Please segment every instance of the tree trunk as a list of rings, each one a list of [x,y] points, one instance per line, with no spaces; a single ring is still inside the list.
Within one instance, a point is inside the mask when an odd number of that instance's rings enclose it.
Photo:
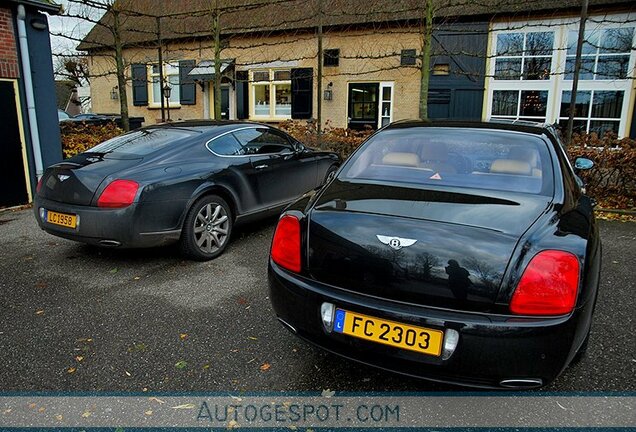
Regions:
[[[428,120],[428,99],[430,75],[430,63],[432,36],[433,16],[434,14],[432,0],[425,0],[425,7],[422,18],[422,42],[421,65],[421,73],[419,109],[419,118],[423,120]]]
[[[129,131],[130,129],[129,117],[126,86],[125,67],[123,57],[123,50],[120,29],[120,18],[119,11],[116,4],[112,6],[113,20],[113,31],[115,50],[116,71],[118,86],[120,106],[120,111],[122,126],[125,131]]]
[[[214,82],[213,80],[214,88],[214,120],[221,120],[221,54],[220,31],[220,22],[219,24],[220,13],[218,5],[218,0],[216,0],[215,10],[214,10],[212,27],[213,25],[214,43]]]

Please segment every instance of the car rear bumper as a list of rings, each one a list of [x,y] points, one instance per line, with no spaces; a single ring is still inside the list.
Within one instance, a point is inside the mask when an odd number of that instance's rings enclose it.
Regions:
[[[151,231],[146,229],[147,213],[143,205],[136,203],[126,208],[116,209],[101,208],[61,203],[37,197],[34,201],[34,213],[39,226],[45,231],[53,235],[89,244],[106,247],[133,248],[153,247],[172,243],[179,240],[181,230],[169,230]],[[40,208],[48,210],[78,216],[78,226],[74,229],[56,225],[44,221],[40,215]]]
[[[276,315],[296,335],[326,350],[350,359],[387,370],[435,381],[485,388],[510,388],[521,389],[541,386],[553,381],[570,362],[587,331],[584,321],[587,312],[579,309],[567,316],[551,318],[517,318],[507,316],[460,312],[422,307],[384,300],[339,289],[285,271],[270,260],[268,273],[271,299]],[[439,330],[454,329],[459,332],[459,341],[453,354],[446,361],[441,358],[383,345],[325,330],[320,315],[322,302],[330,302],[340,308],[387,320]]]

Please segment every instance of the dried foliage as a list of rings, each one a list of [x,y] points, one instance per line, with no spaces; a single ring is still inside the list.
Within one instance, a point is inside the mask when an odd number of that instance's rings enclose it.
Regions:
[[[636,140],[628,138],[618,139],[615,134],[610,134],[600,137],[595,133],[590,134],[574,135],[571,144],[567,147],[572,163],[578,157],[584,157],[594,161],[593,169],[579,172],[580,176],[586,184],[587,192],[598,201],[600,208],[633,209],[636,205]]]
[[[311,121],[295,121],[289,120],[279,124],[279,127],[309,147],[314,147],[333,151],[340,154],[344,160],[365,140],[374,132],[371,128],[360,130],[333,127],[328,120],[323,128],[319,143],[317,136],[316,122]]]
[[[104,141],[124,133],[123,129],[119,128],[114,121],[103,124],[97,125],[80,122],[60,122],[62,142],[63,158],[69,158],[77,154],[85,151]]]

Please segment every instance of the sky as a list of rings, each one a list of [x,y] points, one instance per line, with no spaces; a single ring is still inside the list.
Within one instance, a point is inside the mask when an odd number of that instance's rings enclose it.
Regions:
[[[62,15],[56,16],[49,16],[49,26],[51,34],[51,45],[54,58],[54,65],[56,62],[56,54],[71,54],[75,52],[75,48],[79,42],[71,39],[80,39],[84,37],[92,27],[93,23],[80,19]],[[90,10],[85,7],[74,4],[68,0],[55,0],[57,4],[62,4],[65,12],[73,15],[80,14],[84,14],[92,19],[96,20],[100,18],[101,14],[100,10]],[[54,35],[60,33],[70,36],[68,38]]]

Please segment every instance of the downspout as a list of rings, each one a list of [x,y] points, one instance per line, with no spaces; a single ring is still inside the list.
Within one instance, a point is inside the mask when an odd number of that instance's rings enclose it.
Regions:
[[[24,5],[17,5],[17,24],[21,59],[23,76],[24,80],[27,106],[27,113],[29,122],[33,154],[35,163],[37,180],[40,179],[43,173],[43,166],[40,142],[34,95],[29,52],[26,32],[25,19],[26,15]]]

